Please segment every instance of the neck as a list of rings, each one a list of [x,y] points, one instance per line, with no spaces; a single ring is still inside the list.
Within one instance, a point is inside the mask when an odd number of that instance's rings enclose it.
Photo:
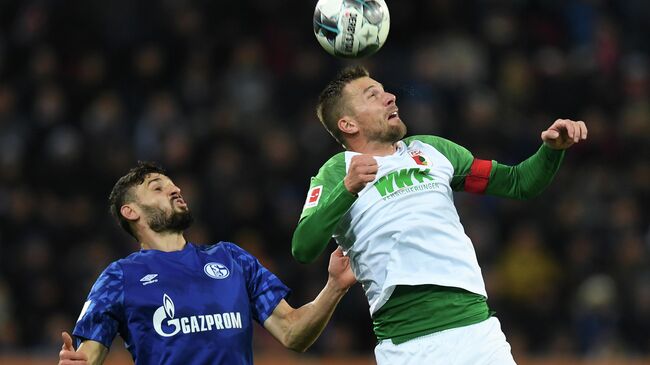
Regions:
[[[382,142],[376,142],[364,141],[366,142],[357,143],[354,145],[350,146],[349,150],[352,151],[364,154],[367,154],[375,156],[386,156],[391,155],[395,153],[397,149],[397,142],[390,143]]]
[[[182,232],[166,232],[160,233],[149,230],[140,236],[141,248],[144,249],[152,249],[166,252],[179,251],[185,247],[186,241]]]

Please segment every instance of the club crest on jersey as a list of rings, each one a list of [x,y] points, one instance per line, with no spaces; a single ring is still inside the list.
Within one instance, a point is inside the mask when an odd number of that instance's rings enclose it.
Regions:
[[[220,263],[214,262],[209,262],[204,267],[204,272],[210,277],[216,279],[224,279],[228,277],[230,273],[228,268],[224,265]]]
[[[424,166],[429,166],[430,164],[429,159],[419,150],[413,150],[409,151],[410,156],[412,157],[416,164]]]
[[[304,208],[309,208],[317,206],[318,202],[319,202],[323,187],[324,186],[320,185],[314,187],[309,190],[306,201],[305,202]]]

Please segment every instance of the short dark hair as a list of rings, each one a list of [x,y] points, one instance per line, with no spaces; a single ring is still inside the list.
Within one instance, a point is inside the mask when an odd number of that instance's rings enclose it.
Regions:
[[[134,201],[135,197],[132,191],[132,188],[143,183],[146,177],[150,174],[156,173],[165,175],[165,170],[157,164],[153,162],[148,162],[138,161],[137,166],[129,170],[128,173],[120,178],[113,187],[109,197],[110,212],[118,222],[121,227],[130,235],[137,239],[127,219],[120,212],[122,206],[127,203]]]
[[[368,70],[362,66],[352,66],[344,69],[324,88],[319,97],[316,113],[319,120],[328,131],[340,144],[344,145],[342,138],[343,136],[337,124],[339,119],[343,116],[345,106],[342,99],[342,93],[345,86],[349,83],[360,78],[369,76]]]

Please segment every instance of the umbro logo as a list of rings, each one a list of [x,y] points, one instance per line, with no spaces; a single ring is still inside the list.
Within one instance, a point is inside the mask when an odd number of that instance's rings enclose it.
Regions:
[[[143,286],[157,282],[158,280],[157,278],[158,274],[148,274],[143,277],[139,280],[141,281]]]

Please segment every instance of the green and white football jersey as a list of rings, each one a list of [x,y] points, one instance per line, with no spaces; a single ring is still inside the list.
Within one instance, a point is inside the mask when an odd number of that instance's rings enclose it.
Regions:
[[[333,236],[351,260],[354,274],[364,287],[372,314],[387,301],[396,285],[414,285],[431,284],[462,288],[487,297],[479,265],[470,239],[465,233],[453,202],[453,191],[451,185],[456,171],[461,170],[464,174],[474,159],[467,150],[449,145],[439,138],[430,138],[430,144],[414,138],[398,142],[396,151],[393,155],[375,158],[379,167],[375,181],[366,185],[348,211],[343,214]],[[322,187],[323,193],[331,189],[343,179],[353,156],[359,154],[347,151],[334,157],[334,163],[325,166],[332,172],[323,171],[313,180],[313,185]],[[306,207],[303,215],[308,215],[310,207]],[[345,165],[343,170],[337,165]]]
[[[387,156],[375,156],[379,168],[375,180],[369,184],[356,196],[346,191],[343,182],[352,157],[359,153],[347,151],[337,154],[324,164],[316,177],[312,178],[310,188],[292,246],[294,257],[303,262],[311,261],[323,251],[330,237],[334,237],[351,261],[353,272],[365,290],[372,315],[387,302],[396,286],[434,285],[459,288],[487,297],[483,278],[471,240],[465,233],[454,204],[453,191],[467,191],[519,198],[538,193],[549,183],[558,167],[563,154],[543,146],[534,156],[514,167],[501,165],[494,161],[478,160],[466,149],[443,138],[432,136],[414,136],[397,142],[395,154]]]

